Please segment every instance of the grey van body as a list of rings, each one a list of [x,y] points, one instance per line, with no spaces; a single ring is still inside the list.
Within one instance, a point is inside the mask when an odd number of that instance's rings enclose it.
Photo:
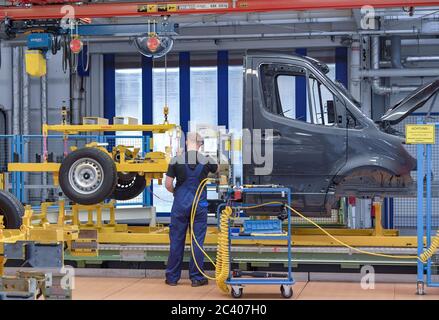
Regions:
[[[421,88],[386,113],[382,120],[376,123],[361,112],[359,105],[344,88],[331,80],[324,74],[329,70],[327,66],[311,58],[300,56],[261,53],[248,55],[244,59],[244,91],[243,128],[252,129],[273,129],[273,169],[270,175],[255,175],[256,162],[243,165],[243,184],[272,184],[289,186],[292,190],[294,206],[309,215],[329,215],[332,207],[336,209],[339,197],[347,195],[356,196],[392,195],[407,192],[414,185],[409,173],[416,168],[416,161],[406,150],[403,144],[404,140],[401,136],[388,133],[391,125],[400,121],[415,109],[421,107],[439,88],[438,80]],[[302,73],[308,84],[310,77],[324,85],[332,94],[335,100],[331,102],[334,106],[331,117],[335,119],[333,125],[321,125],[285,117],[278,105],[280,101],[276,80],[279,75],[296,75]]]

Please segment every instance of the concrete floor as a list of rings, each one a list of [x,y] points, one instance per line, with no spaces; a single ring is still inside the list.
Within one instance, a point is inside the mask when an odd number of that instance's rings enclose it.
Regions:
[[[222,294],[212,281],[207,287],[191,288],[189,280],[181,280],[178,286],[172,287],[165,285],[163,279],[131,278],[97,277],[79,277],[75,277],[75,288],[73,292],[73,299],[80,300],[162,300],[177,300],[181,299],[196,300],[209,300],[232,299],[229,294]],[[312,282],[297,282],[294,286],[294,295],[292,299],[306,300],[313,299],[338,300],[358,299],[377,300],[383,299],[390,300],[417,300],[430,299],[439,300],[439,288],[427,288],[427,296],[415,296],[416,288],[415,283],[377,283],[373,290],[363,290],[358,282]],[[244,290],[243,299],[281,299],[278,286],[247,286]]]

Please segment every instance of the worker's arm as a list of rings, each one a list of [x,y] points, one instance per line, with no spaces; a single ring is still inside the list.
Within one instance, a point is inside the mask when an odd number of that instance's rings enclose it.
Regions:
[[[174,193],[174,183],[173,185],[174,178],[172,177],[170,177],[166,175],[165,184],[165,186],[166,190],[170,192],[170,193]]]
[[[211,157],[207,157],[208,167],[209,172],[214,174],[219,172],[219,166],[217,162]]]
[[[165,176],[165,187],[168,192],[173,193],[174,193],[174,184],[173,182],[177,175],[177,170],[176,165],[177,161],[176,158],[172,158],[174,159],[171,159],[167,172]]]

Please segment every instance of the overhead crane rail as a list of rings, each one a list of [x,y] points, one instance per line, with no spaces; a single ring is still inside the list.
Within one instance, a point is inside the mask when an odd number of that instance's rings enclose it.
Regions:
[[[69,3],[74,9],[74,14],[75,18],[93,18],[139,16],[183,15],[194,14],[216,14],[282,11],[318,10],[327,9],[353,9],[360,8],[367,5],[376,8],[409,7],[434,6],[439,5],[439,0],[318,0],[320,1],[310,0],[295,1],[289,0],[281,0],[270,2],[262,0],[196,1],[142,2],[133,2],[89,3],[77,4]],[[8,6],[0,8],[0,19],[8,18],[15,20],[40,19],[62,19],[65,15],[65,10],[61,10],[64,4],[51,4],[49,5],[38,5],[22,7],[14,6]]]

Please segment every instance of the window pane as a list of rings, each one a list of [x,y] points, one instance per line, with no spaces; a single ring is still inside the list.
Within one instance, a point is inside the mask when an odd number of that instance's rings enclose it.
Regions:
[[[280,104],[275,113],[288,118],[293,119],[304,121],[303,117],[296,119],[296,81],[306,81],[306,77],[302,75],[280,75],[276,77],[277,85],[277,91],[279,96]],[[308,114],[307,119],[308,123],[310,118]],[[271,101],[277,101],[274,97]]]
[[[190,71],[191,97],[191,122],[200,124],[204,124],[213,126],[217,126],[217,67],[191,67]]]
[[[115,73],[115,95],[116,99],[115,103],[116,105],[115,115],[121,117],[132,117],[137,119],[140,124],[142,121],[142,70],[139,68],[134,68],[132,69],[117,69]],[[142,132],[117,132],[116,134],[125,136],[142,135]]]
[[[242,126],[243,87],[243,66],[229,66],[228,75],[229,79],[228,88],[229,98],[228,96],[229,112],[229,130],[241,130]]]
[[[295,98],[296,100],[295,89],[296,77],[290,76],[280,75],[277,79],[280,100],[282,109],[281,114],[286,117],[293,119],[295,119],[296,115],[295,105],[296,105]]]
[[[229,112],[229,130],[232,135],[232,139],[240,139],[242,134],[242,120],[243,102],[243,66],[229,66],[228,75],[229,79],[228,88],[229,98],[228,96]],[[242,178],[242,156],[241,151],[237,150],[232,152],[232,163],[234,175],[236,177]]]
[[[263,84],[265,87],[265,93],[267,106],[273,113],[284,116],[291,119],[300,120],[305,120],[297,118],[296,113],[297,106],[296,103],[297,87],[298,81],[302,81],[305,85],[307,77],[291,72],[288,74],[270,75],[270,73],[263,74]],[[327,87],[322,84],[310,74],[309,83],[309,96],[305,95],[307,110],[307,122],[318,124],[333,125],[335,121],[334,106],[334,97],[332,93]],[[328,75],[332,80],[335,76],[335,64],[329,65],[330,71]],[[276,90],[270,89],[271,77],[275,77],[277,86]],[[268,70],[269,66],[261,70]]]
[[[314,122],[315,124],[330,125],[334,125],[335,121],[335,97],[331,91],[324,85],[321,82],[314,78],[310,78],[309,86],[311,93],[311,102],[312,104],[310,110],[312,111]],[[335,75],[335,65],[329,65],[331,71],[326,75],[334,81]]]
[[[140,124],[142,121],[142,70],[139,68],[134,68],[132,69],[117,69],[115,72],[115,88],[116,106],[115,115],[121,117],[132,117],[137,119]],[[142,132],[119,131],[115,133],[118,136],[125,136],[117,139],[106,139],[109,144],[132,146],[138,148],[143,152],[143,143]],[[141,204],[143,201],[143,193],[137,197],[126,201],[118,201],[118,204]],[[135,138],[131,136],[139,136]]]
[[[169,110],[168,120],[170,123],[179,124],[180,119],[179,114],[179,96],[180,92],[179,83],[179,68],[167,68],[167,103]],[[163,112],[163,108],[165,105],[166,90],[165,89],[165,68],[153,68],[153,118],[155,124],[163,123],[164,119]]]
[[[166,102],[169,108],[169,112],[168,119],[169,123],[178,124],[180,120],[179,105],[179,96],[180,92],[179,83],[179,68],[167,68],[167,76],[165,76],[165,68],[153,68],[153,116],[154,124],[164,123],[163,109]],[[158,185],[157,181],[154,181],[153,188],[153,202],[157,212],[170,212],[172,205],[173,195],[167,191],[163,185]],[[168,134],[154,134],[154,151],[165,151],[165,146],[169,146],[171,140]],[[165,82],[165,78],[167,78],[167,94],[166,96]]]

